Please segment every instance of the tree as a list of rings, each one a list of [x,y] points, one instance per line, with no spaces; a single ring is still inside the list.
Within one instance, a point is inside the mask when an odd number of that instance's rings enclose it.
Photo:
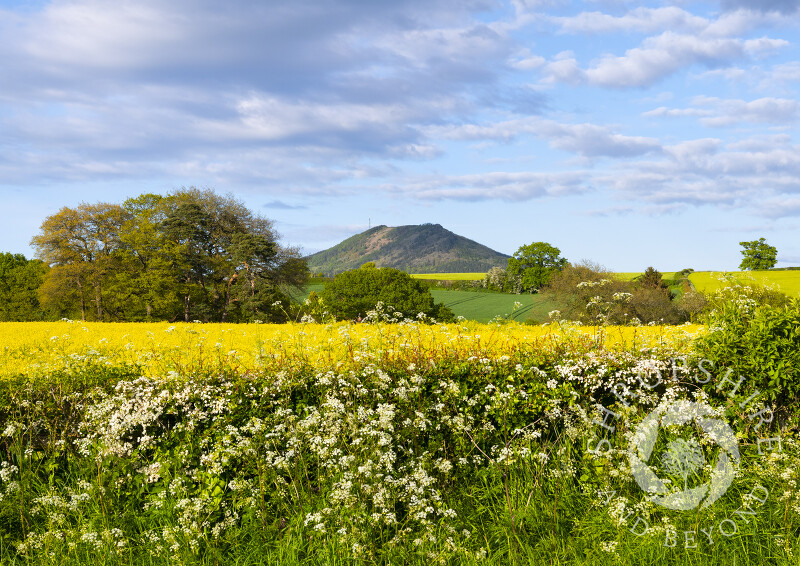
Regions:
[[[743,259],[739,267],[743,270],[764,270],[773,268],[777,262],[777,249],[767,244],[766,240],[763,237],[758,240],[741,242]]]
[[[453,320],[453,313],[442,304],[435,304],[429,289],[406,273],[392,268],[377,268],[372,264],[366,264],[358,269],[344,272],[336,276],[334,280],[326,283],[321,298],[329,311],[339,319],[355,319],[366,316],[368,312],[374,310],[379,302],[401,314],[402,318],[415,319],[420,312],[439,321]]]
[[[129,215],[122,227],[120,236],[123,246],[124,257],[116,276],[116,283],[127,307],[123,316],[124,320],[153,320],[169,318],[180,309],[181,301],[175,290],[177,285],[171,258],[176,254],[164,232],[163,226],[170,212],[170,198],[155,194],[145,194],[126,200],[122,206]]]
[[[643,274],[637,278],[641,287],[660,290],[668,292],[668,287],[662,279],[662,274],[653,267],[648,267]]]
[[[125,219],[125,211],[118,205],[105,203],[89,204],[84,203],[75,208],[64,207],[57,213],[45,219],[41,227],[41,233],[32,239],[32,243],[37,250],[37,256],[52,268],[47,278],[62,281],[68,286],[43,284],[41,297],[44,304],[59,304],[69,294],[80,299],[80,315],[82,320],[86,319],[86,301],[95,302],[94,318],[100,321],[104,319],[104,285],[109,275],[115,273],[118,252],[122,246],[119,236],[121,226]]]
[[[272,306],[277,300],[289,302],[280,287],[303,285],[309,271],[297,249],[279,246],[272,222],[252,212],[231,196],[219,196],[211,190],[180,189],[166,196],[146,194],[127,200],[121,205],[102,203],[63,209],[43,221],[40,233],[32,239],[39,258],[52,267],[40,289],[40,296],[54,310],[65,315],[100,320],[192,320],[237,322],[255,319],[277,320],[285,316]],[[95,309],[86,309],[93,301]]]
[[[0,321],[31,321],[42,320],[46,318],[46,314],[40,306],[36,290],[41,286],[48,269],[44,263],[38,260],[27,260],[22,254],[0,253]]]
[[[547,284],[554,273],[567,266],[567,260],[559,255],[561,250],[545,242],[535,242],[528,245],[521,246],[508,261],[507,277],[521,277],[521,290],[526,291],[537,290]]]
[[[483,286],[486,288],[491,290],[502,291],[506,281],[506,270],[499,267],[492,267],[486,274],[484,277]]]
[[[207,304],[207,278],[212,275],[211,254],[211,220],[199,204],[186,202],[178,205],[165,220],[162,226],[164,234],[171,245],[172,266],[178,275],[179,291],[183,300],[183,317],[185,322],[208,315]]]

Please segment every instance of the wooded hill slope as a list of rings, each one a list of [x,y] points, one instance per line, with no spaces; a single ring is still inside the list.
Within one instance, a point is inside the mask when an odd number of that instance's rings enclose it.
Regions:
[[[377,226],[347,239],[332,248],[313,254],[306,259],[311,272],[332,275],[357,268],[367,262],[374,262],[377,267],[391,267],[411,273],[438,273],[485,272],[496,266],[505,267],[509,256],[495,251],[470,239],[458,235],[437,224],[424,224],[393,227]]]

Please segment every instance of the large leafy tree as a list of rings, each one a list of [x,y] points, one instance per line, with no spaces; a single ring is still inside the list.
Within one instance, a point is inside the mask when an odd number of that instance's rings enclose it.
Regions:
[[[567,266],[567,260],[560,256],[560,250],[547,242],[535,242],[530,244],[521,246],[508,261],[507,276],[519,278],[522,291],[530,291],[537,290],[547,284],[554,273]]]
[[[742,247],[741,253],[743,258],[739,268],[743,270],[764,270],[773,268],[777,262],[777,249],[766,242],[765,238],[761,237],[760,240],[739,242]]]
[[[0,253],[0,321],[29,321],[42,320],[47,316],[39,303],[37,292],[48,270],[47,265],[38,260],[28,260],[22,254]]]
[[[169,244],[171,265],[175,272],[178,291],[182,298],[184,320],[189,323],[193,315],[204,319],[211,314],[209,301],[213,287],[211,219],[199,204],[191,202],[185,202],[178,205],[169,215],[163,223],[163,232]]]
[[[277,300],[289,303],[279,287],[301,285],[307,277],[307,267],[296,249],[279,246],[271,221],[255,214],[231,196],[221,196],[209,190],[183,189],[166,196],[145,194],[116,205],[102,203],[63,209],[43,222],[41,232],[33,240],[40,258],[53,267],[43,285],[41,295],[62,312],[73,312],[98,320],[170,320],[239,321],[280,318],[272,304]]]
[[[393,312],[401,313],[402,317],[414,319],[421,313],[442,322],[453,319],[453,313],[442,304],[435,304],[429,289],[406,273],[392,268],[376,268],[373,263],[368,263],[358,269],[344,272],[336,276],[334,280],[327,282],[321,296],[323,302],[331,313],[339,319],[356,319],[366,316],[368,312],[374,310],[379,301]]]
[[[164,223],[170,211],[168,197],[154,194],[145,194],[126,200],[122,206],[129,213],[120,234],[124,252],[122,265],[116,276],[116,286],[128,307],[124,318],[131,320],[149,320],[172,317],[175,312],[180,312],[181,300],[175,291],[177,286],[176,277],[171,259],[176,253],[164,231]]]
[[[93,302],[93,319],[104,320],[104,285],[117,266],[117,253],[121,250],[120,229],[125,218],[125,211],[118,205],[106,203],[88,204],[84,203],[75,208],[64,207],[57,213],[45,219],[41,227],[41,232],[31,240],[39,258],[52,267],[40,291],[42,302],[46,305],[62,307],[66,303],[78,301],[81,319],[86,319],[88,304]]]

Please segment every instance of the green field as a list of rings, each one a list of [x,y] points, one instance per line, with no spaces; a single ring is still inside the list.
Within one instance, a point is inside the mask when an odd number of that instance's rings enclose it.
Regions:
[[[724,276],[729,275],[742,282],[755,282],[759,284],[777,285],[780,291],[794,297],[800,296],[800,271],[796,270],[780,271],[720,272],[694,272],[690,274],[689,279],[698,290],[704,292],[711,292],[727,286]]]
[[[614,272],[612,275],[616,278],[625,281],[630,281],[642,275],[643,272]]]
[[[548,321],[548,313],[558,307],[542,295],[489,293],[470,291],[459,291],[433,288],[430,292],[437,303],[443,303],[452,310],[455,315],[479,322],[487,322],[498,316],[523,322],[529,318],[539,321]],[[302,302],[312,290],[320,294],[324,288],[324,284],[312,284],[304,287],[302,291],[289,293],[295,301]],[[515,305],[518,301],[522,305],[515,310]]]
[[[481,272],[479,273],[441,273],[419,274],[411,274],[411,277],[417,279],[431,280],[448,281],[477,281],[481,280],[485,277],[486,273]]]
[[[539,321],[544,321],[548,319],[548,313],[557,308],[554,303],[548,300],[542,295],[489,293],[432,289],[431,293],[435,301],[443,303],[452,310],[455,315],[480,322],[487,322],[498,316],[522,322],[530,318]],[[515,308],[515,304],[520,302],[521,306]]]

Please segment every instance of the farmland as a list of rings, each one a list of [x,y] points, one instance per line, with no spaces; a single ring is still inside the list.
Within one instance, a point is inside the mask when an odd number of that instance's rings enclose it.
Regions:
[[[800,314],[796,306],[756,308],[740,299],[710,314],[709,325],[590,326],[562,321],[536,325],[519,324],[529,317],[545,321],[552,306],[545,296],[432,289],[434,297],[465,318],[451,324],[427,324],[423,317],[390,323],[371,315],[361,322],[258,324],[41,322],[0,324],[0,563],[33,565],[312,564],[684,564],[695,551],[708,566],[747,563],[795,564],[800,542],[800,445],[798,439],[800,388]],[[645,483],[633,459],[644,427],[666,412],[675,420],[658,433],[649,449],[659,452],[645,466],[663,487]],[[705,494],[710,484],[709,505],[693,508],[662,505],[652,492],[680,501],[690,493]],[[709,422],[724,422],[733,438],[722,444],[716,431],[702,435]],[[733,458],[736,467],[727,484],[719,488],[721,469]],[[679,426],[694,410],[701,429]],[[693,451],[682,464],[675,447]],[[301,291],[323,290],[319,282]]]
[[[384,359],[404,359],[408,350],[423,358],[436,354],[465,359],[471,356],[502,356],[533,347],[579,339],[590,345],[600,342],[622,348],[672,344],[684,347],[703,327],[697,325],[677,327],[578,327],[565,330],[559,325],[502,327],[471,322],[454,325],[405,325],[397,326],[343,323],[329,324],[255,324],[85,323],[77,321],[64,321],[53,323],[0,323],[3,348],[0,352],[0,376],[26,375],[32,378],[74,367],[86,360],[134,367],[145,376],[158,376],[171,373],[206,373],[226,368],[241,372],[261,371],[266,368],[310,366],[315,368],[370,358],[372,350],[379,350]]]
[[[498,317],[522,322],[531,317],[538,321],[547,321],[549,312],[557,307],[542,295],[523,294],[519,295],[499,293],[487,293],[476,291],[462,291],[433,287],[431,293],[435,301],[443,303],[452,310],[455,316],[460,316],[472,321],[485,323]],[[316,283],[304,287],[302,291],[293,293],[291,298],[301,301],[313,291],[321,293],[325,284]]]
[[[689,279],[698,290],[704,292],[712,292],[722,288],[727,285],[727,278],[732,278],[745,283],[751,281],[759,284],[776,286],[781,292],[794,297],[800,296],[800,270],[771,270],[767,271],[731,272],[694,272],[690,274]]]
[[[440,273],[418,274],[411,274],[411,277],[424,280],[449,281],[481,281],[486,275],[486,273],[481,272],[479,273]]]
[[[445,304],[456,315],[473,321],[486,323],[498,317],[521,322],[528,320],[539,322],[549,321],[548,313],[560,307],[545,294],[509,294],[454,290],[433,286],[431,292],[435,301]],[[781,291],[795,297],[800,296],[800,270],[782,271],[773,270],[762,272],[735,272],[728,274],[742,281],[753,281],[764,284],[777,285]],[[688,278],[699,291],[712,292],[726,285],[723,273],[713,272],[694,272]],[[454,273],[452,274],[418,274],[412,276],[421,279],[441,281],[463,281],[478,280],[484,274],[470,273]],[[320,293],[325,286],[321,282],[306,286],[301,292],[295,292],[293,298],[300,301],[312,291]],[[617,278],[628,281],[638,277],[642,273],[628,272],[612,274]],[[678,273],[664,273],[666,279],[678,279]]]
[[[431,292],[435,301],[444,303],[457,316],[462,316],[467,319],[485,323],[497,317],[523,322],[530,318],[540,321],[547,321],[549,312],[557,308],[555,304],[543,295],[521,294],[517,295],[498,293],[487,293],[467,291],[447,290],[432,288]]]

